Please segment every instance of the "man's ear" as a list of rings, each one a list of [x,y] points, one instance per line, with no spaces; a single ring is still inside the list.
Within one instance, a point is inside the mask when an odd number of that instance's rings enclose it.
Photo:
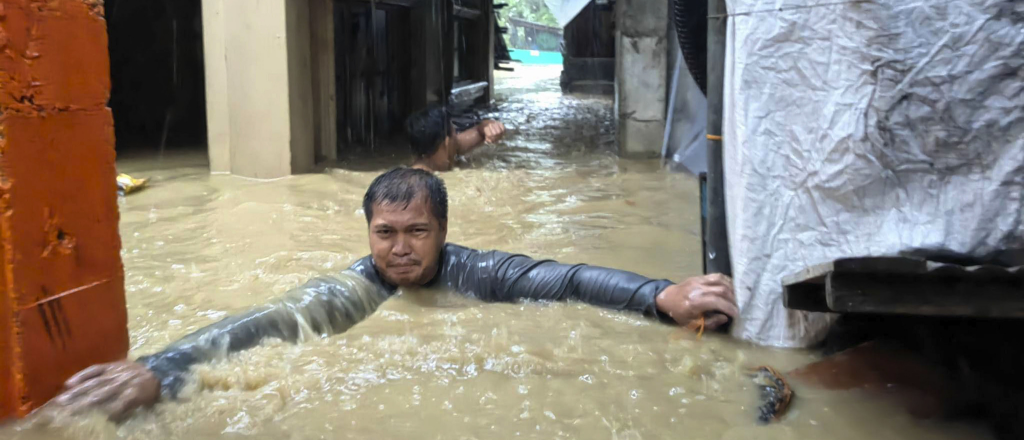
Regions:
[[[447,221],[441,221],[439,225],[439,229],[440,233],[443,237],[446,237],[447,231]]]

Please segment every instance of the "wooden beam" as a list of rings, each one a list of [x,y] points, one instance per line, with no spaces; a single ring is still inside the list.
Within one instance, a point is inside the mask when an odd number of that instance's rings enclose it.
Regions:
[[[1024,318],[1024,281],[1020,278],[991,278],[952,276],[929,276],[898,274],[867,274],[833,273],[828,276],[825,284],[828,309],[834,312],[846,313],[895,314],[935,316],[955,316],[997,318]]]

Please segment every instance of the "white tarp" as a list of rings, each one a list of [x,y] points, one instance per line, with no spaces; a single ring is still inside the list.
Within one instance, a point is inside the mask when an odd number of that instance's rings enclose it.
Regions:
[[[545,0],[546,5],[559,24],[559,26],[563,28],[576,17],[591,0]]]
[[[999,248],[1024,247],[1024,2],[985,0],[886,0],[847,2],[828,0],[730,0],[725,84],[724,137],[728,231],[738,298],[742,311],[733,335],[759,343],[778,346],[805,346],[823,338],[830,316],[786,311],[781,302],[780,278],[801,268],[841,257],[894,255],[905,249],[926,247],[982,256]]]

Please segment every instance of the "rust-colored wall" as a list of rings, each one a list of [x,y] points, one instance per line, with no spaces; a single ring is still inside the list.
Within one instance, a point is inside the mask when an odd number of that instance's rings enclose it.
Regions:
[[[0,416],[23,415],[54,397],[68,376],[91,364],[125,357],[128,347],[115,180],[113,122],[106,104],[110,90],[106,32],[101,0],[0,0],[0,250]]]

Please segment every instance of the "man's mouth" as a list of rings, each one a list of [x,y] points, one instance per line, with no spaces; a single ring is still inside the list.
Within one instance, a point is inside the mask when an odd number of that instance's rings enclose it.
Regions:
[[[406,263],[402,264],[392,264],[388,266],[391,270],[399,272],[406,272],[411,271],[418,267],[418,265],[413,263]]]

